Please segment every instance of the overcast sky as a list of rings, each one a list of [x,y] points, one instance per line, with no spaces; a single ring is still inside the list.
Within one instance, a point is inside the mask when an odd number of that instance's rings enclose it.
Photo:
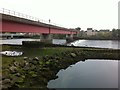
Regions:
[[[12,10],[30,15],[36,17],[41,18],[39,19],[47,20],[47,22],[50,18],[52,22],[59,24],[65,27],[72,28],[80,27],[85,30],[87,29],[85,28],[101,29],[107,29],[118,28],[118,1],[120,1],[120,0],[0,0],[0,8],[4,8]]]

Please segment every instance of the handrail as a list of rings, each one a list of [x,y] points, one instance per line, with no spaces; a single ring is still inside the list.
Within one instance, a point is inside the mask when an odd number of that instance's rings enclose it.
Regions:
[[[42,19],[37,18],[32,16],[21,13],[11,10],[3,8],[0,8],[0,13],[9,15],[18,17],[31,20],[34,21],[41,22],[47,24],[58,26],[63,27],[62,25],[51,22],[48,21],[50,20],[46,21]]]

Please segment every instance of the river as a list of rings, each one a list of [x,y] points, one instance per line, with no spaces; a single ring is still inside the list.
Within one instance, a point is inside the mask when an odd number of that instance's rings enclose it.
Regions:
[[[58,72],[57,74],[58,78],[54,80],[50,80],[48,83],[47,87],[50,88],[118,88],[118,61],[116,60],[107,60],[93,59],[89,59],[84,62],[81,61],[77,63],[74,65],[69,66],[67,69],[63,70],[63,69]]]
[[[120,49],[120,41],[114,40],[78,40],[72,43],[71,44],[75,46],[91,47],[106,48]],[[8,39],[4,40],[0,40],[0,44],[11,44],[22,45],[22,41],[40,41],[40,39]],[[66,42],[66,40],[64,39],[53,39],[52,43],[55,44],[65,44]]]
[[[105,48],[107,48],[120,49],[120,41],[114,40],[78,40],[70,44],[74,44],[72,45],[77,46],[92,47]]]
[[[22,45],[22,41],[40,41],[40,39],[35,39],[25,38],[23,39],[10,39],[0,40],[0,44],[9,44],[18,45]],[[53,39],[52,42],[54,44],[65,44],[66,42],[66,40],[64,39]]]

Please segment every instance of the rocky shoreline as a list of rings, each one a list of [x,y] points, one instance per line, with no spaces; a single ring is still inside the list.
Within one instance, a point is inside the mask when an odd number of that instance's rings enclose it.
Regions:
[[[116,50],[106,49],[107,50],[101,49],[86,49],[80,50],[74,49],[70,51],[66,51],[59,54],[51,55],[47,55],[40,57],[42,58],[34,57],[35,58],[24,57],[22,61],[21,59],[21,62],[16,61],[18,60],[12,60],[14,61],[10,63],[8,67],[4,68],[2,68],[2,88],[5,89],[9,89],[13,90],[15,88],[42,88],[42,90],[47,90],[47,84],[49,81],[50,80],[58,78],[56,76],[59,70],[64,69],[65,69],[71,65],[77,63],[79,61],[85,61],[87,59],[94,58],[105,59],[120,60],[120,54],[119,56],[120,50]]]

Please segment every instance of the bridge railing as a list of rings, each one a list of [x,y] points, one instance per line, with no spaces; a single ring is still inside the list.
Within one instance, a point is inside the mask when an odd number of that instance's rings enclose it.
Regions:
[[[37,18],[32,16],[21,13],[11,10],[3,8],[1,8],[0,11],[0,13],[9,15],[18,17],[30,20],[44,23],[53,25],[63,27],[62,25],[51,22],[48,21],[50,20],[46,21],[42,19]]]

